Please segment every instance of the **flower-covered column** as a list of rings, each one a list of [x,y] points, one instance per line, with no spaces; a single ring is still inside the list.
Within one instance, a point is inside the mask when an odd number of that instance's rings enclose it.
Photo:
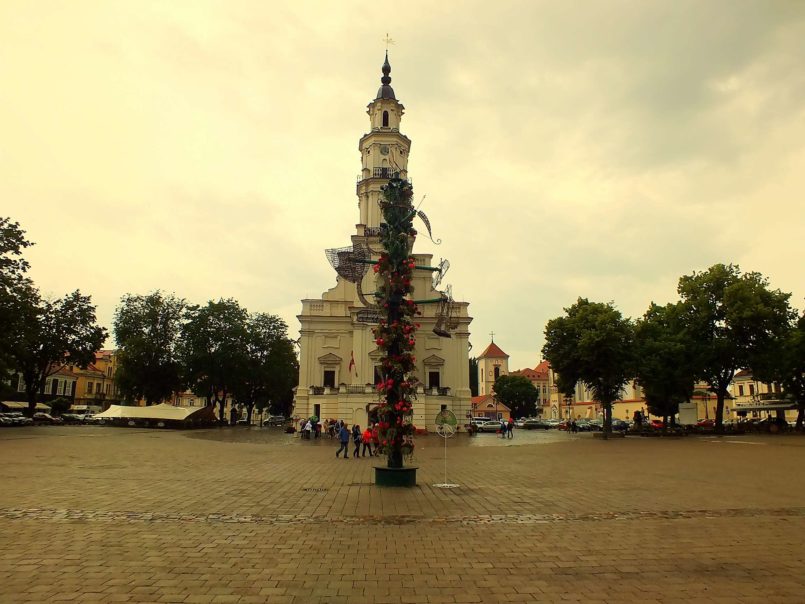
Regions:
[[[395,177],[384,188],[380,206],[385,224],[381,225],[380,241],[384,250],[374,268],[378,276],[377,301],[387,317],[380,321],[374,332],[378,349],[384,352],[381,382],[377,385],[378,391],[384,398],[378,409],[380,443],[388,456],[388,468],[403,468],[403,448],[413,446],[412,404],[415,388],[409,376],[415,366],[414,347],[417,324],[413,320],[418,311],[412,297],[412,275],[415,264],[411,251],[416,233],[411,224],[415,213],[412,203],[412,188],[409,182]]]

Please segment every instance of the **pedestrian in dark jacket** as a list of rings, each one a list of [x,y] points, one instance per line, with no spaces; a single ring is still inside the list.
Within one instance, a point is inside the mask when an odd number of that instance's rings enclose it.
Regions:
[[[348,460],[348,447],[349,443],[350,433],[346,426],[347,425],[342,425],[339,434],[340,447],[336,454],[337,459],[342,451],[344,452],[344,458]]]
[[[358,424],[354,424],[352,430],[352,436],[354,443],[354,447],[353,456],[355,459],[359,457],[362,433]]]

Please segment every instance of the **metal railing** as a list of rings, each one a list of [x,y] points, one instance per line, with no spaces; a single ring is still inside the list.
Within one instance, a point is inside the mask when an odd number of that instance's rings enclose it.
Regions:
[[[365,392],[366,386],[360,385],[341,385],[339,389],[339,393],[356,394],[362,394]]]

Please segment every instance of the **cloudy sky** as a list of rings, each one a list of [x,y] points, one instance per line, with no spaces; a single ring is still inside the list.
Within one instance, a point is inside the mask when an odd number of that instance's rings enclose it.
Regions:
[[[581,296],[615,303],[627,316],[640,316],[650,302],[674,301],[678,277],[723,261],[766,274],[773,287],[793,293],[794,306],[805,308],[805,4],[796,1],[418,2],[374,6],[363,2],[5,1],[0,4],[0,213],[20,222],[37,245],[28,251],[32,276],[43,291],[57,296],[77,288],[92,295],[107,328],[122,294],[165,289],[195,302],[233,296],[250,310],[280,314],[297,333],[301,298],[318,296],[336,281],[322,249],[346,245],[358,219],[355,180],[360,167],[357,139],[369,129],[365,108],[378,89],[386,31],[396,42],[390,51],[394,89],[406,108],[402,129],[413,141],[409,172],[442,246],[419,240],[416,248],[452,260],[448,277],[457,298],[469,301],[475,354],[487,345],[491,331],[516,368],[537,364],[545,323]]]

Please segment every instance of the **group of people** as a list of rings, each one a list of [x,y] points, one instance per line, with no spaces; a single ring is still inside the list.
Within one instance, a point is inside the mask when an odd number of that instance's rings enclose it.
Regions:
[[[354,443],[353,458],[358,458],[362,447],[362,452],[360,456],[365,457],[368,450],[370,458],[379,452],[379,433],[376,425],[371,425],[361,432],[359,424],[353,424],[351,431],[345,422],[338,420],[333,426],[334,431],[337,431],[340,447],[336,453],[337,459],[343,450],[345,460],[349,458],[348,452],[350,437]]]
[[[506,438],[513,439],[514,420],[510,417],[507,421],[502,418],[500,420],[500,433],[502,438]]]
[[[299,430],[301,438],[305,439],[318,438],[321,436],[323,427],[321,420],[314,417],[307,419],[302,419],[299,423]]]

